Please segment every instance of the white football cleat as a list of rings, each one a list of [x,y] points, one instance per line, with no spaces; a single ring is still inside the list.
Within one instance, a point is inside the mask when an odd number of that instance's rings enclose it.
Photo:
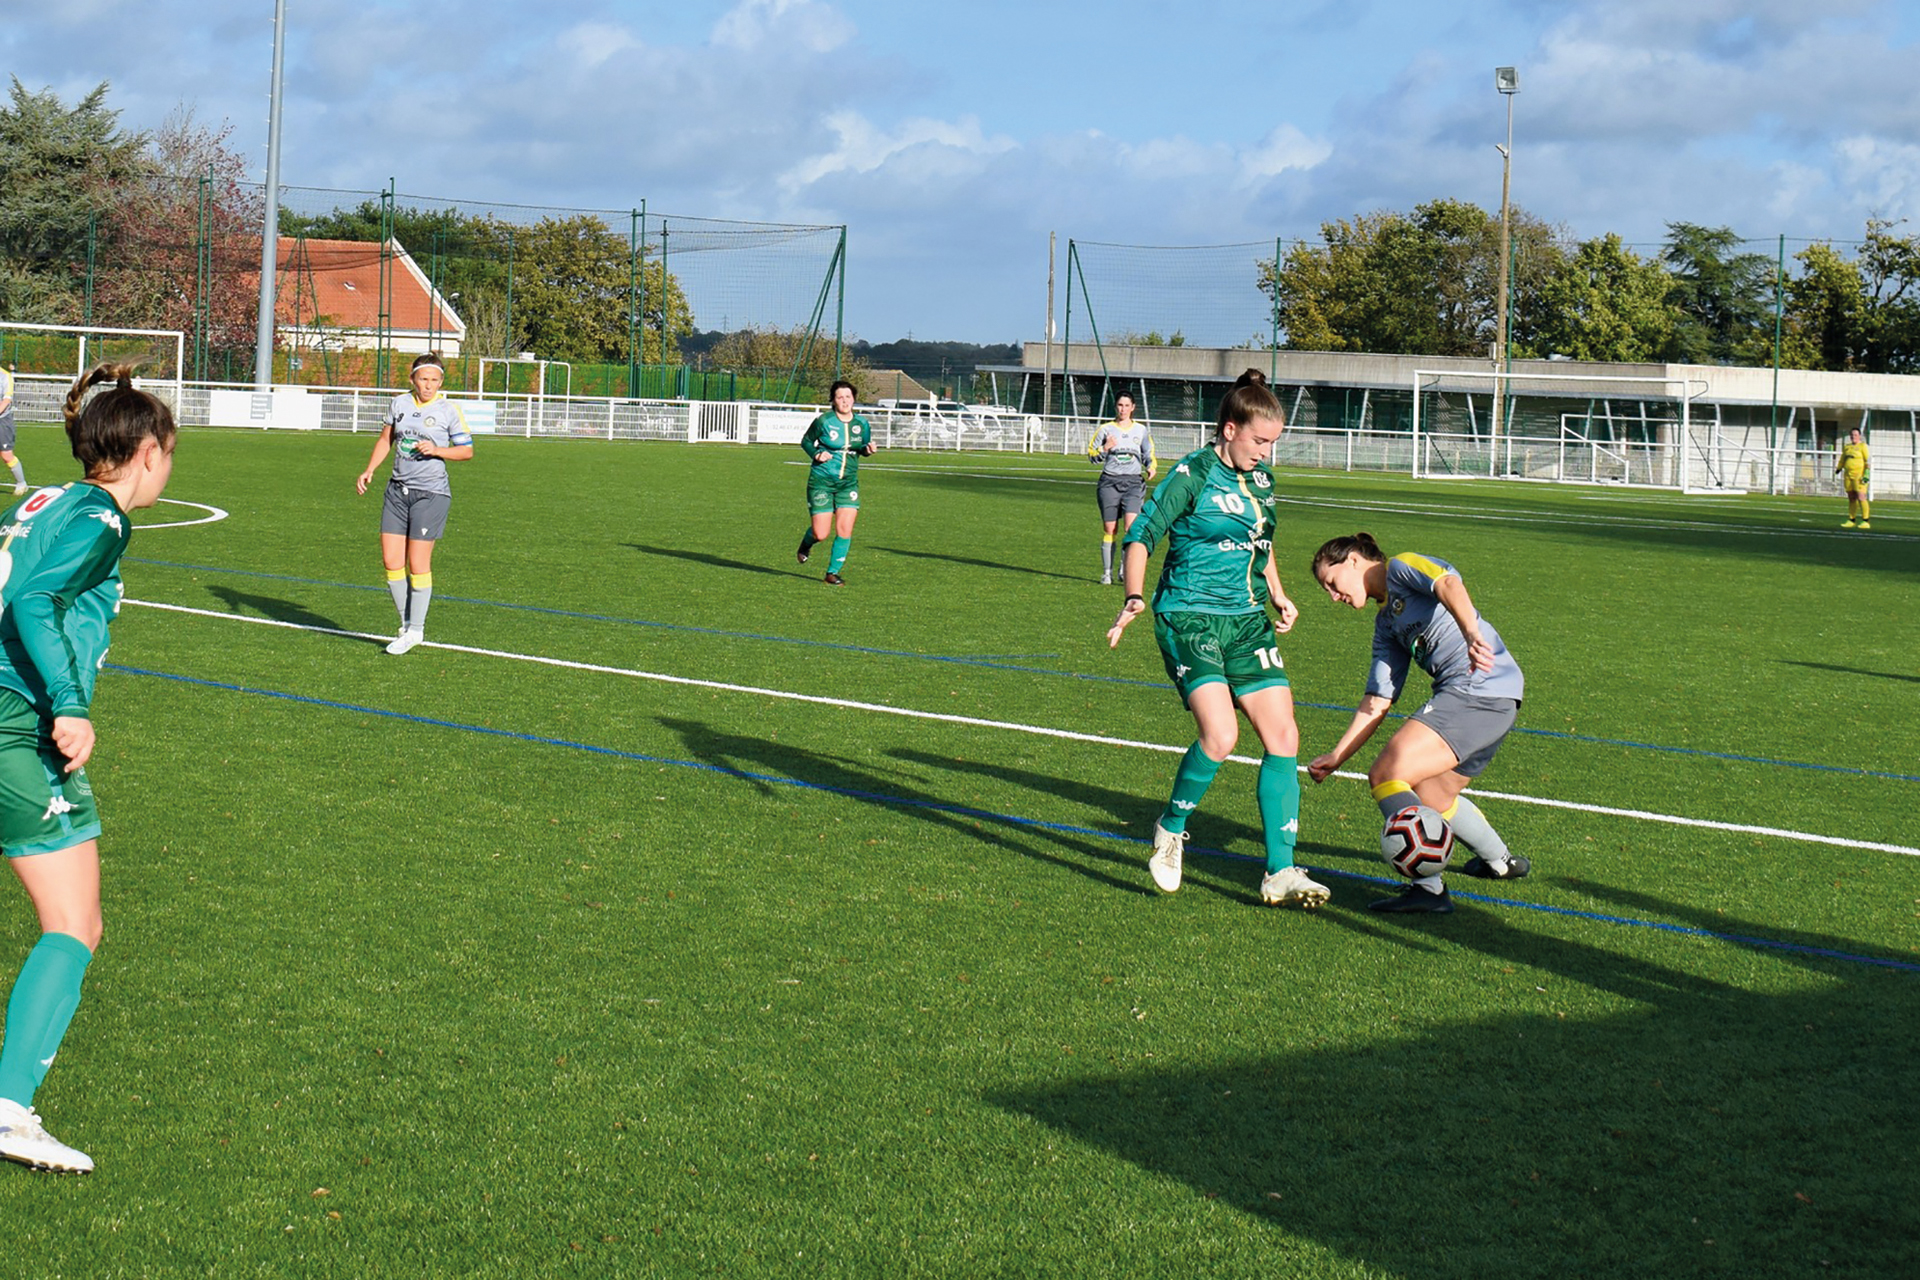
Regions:
[[[1324,886],[1314,881],[1299,866],[1288,866],[1264,877],[1261,883],[1260,892],[1263,903],[1270,905],[1299,907],[1305,909],[1314,909],[1323,905],[1330,899],[1330,891]]]
[[[403,630],[394,641],[388,644],[385,651],[391,655],[402,655],[408,652],[423,641],[424,637],[423,631],[417,630]]]
[[[1157,888],[1166,893],[1173,893],[1179,889],[1182,879],[1184,846],[1188,837],[1187,831],[1168,832],[1156,821],[1153,834],[1153,852],[1149,860],[1149,868]]]
[[[14,496],[20,496],[28,493],[28,486],[24,483],[16,483],[13,487],[12,492]]]
[[[58,1141],[46,1132],[34,1110],[7,1099],[0,1099],[0,1156],[37,1169],[56,1172],[88,1173],[93,1171],[94,1163],[87,1155]]]

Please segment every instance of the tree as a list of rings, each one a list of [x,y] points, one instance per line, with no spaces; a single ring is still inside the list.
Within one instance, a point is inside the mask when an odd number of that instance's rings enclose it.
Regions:
[[[1861,321],[1864,369],[1876,372],[1910,373],[1920,369],[1920,237],[1891,234],[1898,223],[1870,217],[1866,237],[1857,259],[1865,301]]]
[[[143,163],[112,186],[101,238],[103,267],[96,291],[96,322],[124,327],[167,328],[204,336],[209,351],[252,350],[257,335],[263,192],[247,180],[245,160],[227,147],[231,124],[215,129],[197,124],[190,108],[176,109],[153,138]]]
[[[1442,199],[1419,205],[1409,214],[1384,211],[1322,225],[1322,244],[1297,244],[1280,263],[1261,263],[1259,286],[1273,298],[1288,348],[1458,355],[1485,354],[1493,343],[1500,250],[1498,220],[1470,202]],[[1537,323],[1539,291],[1563,257],[1558,230],[1516,208],[1511,220],[1514,260],[1512,328],[1516,350],[1524,350]]]
[[[11,82],[9,104],[0,110],[0,258],[0,305],[8,318],[46,323],[72,323],[80,319],[89,226],[106,210],[114,186],[145,167],[146,135],[120,131],[117,112],[105,107],[108,86],[104,81],[68,110],[51,90],[30,94],[15,77]]]
[[[1665,356],[1678,363],[1771,363],[1774,264],[1764,253],[1738,252],[1741,240],[1729,227],[1709,228],[1685,222],[1672,222],[1662,257],[1672,276],[1669,299],[1679,313]]]
[[[549,218],[516,233],[514,324],[526,347],[549,359],[591,363],[625,361],[629,346],[631,252],[627,237],[615,234],[596,216],[582,215],[564,219]],[[658,262],[642,262],[644,301],[642,363],[666,363],[674,359],[673,334],[691,332],[693,316],[679,284]]]
[[[784,330],[771,327],[751,328],[728,333],[711,347],[707,359],[714,367],[737,370],[763,370],[783,376],[797,370],[796,396],[812,390],[824,402],[827,387],[836,376],[854,383],[859,398],[872,398],[875,390],[866,376],[870,371],[865,361],[843,347],[838,356],[838,375],[834,340],[831,334],[811,334],[805,325]]]
[[[1787,284],[1780,359],[1783,368],[1846,370],[1857,368],[1864,353],[1863,318],[1869,304],[1858,266],[1835,250],[1831,244],[1823,242],[1809,246],[1795,255],[1801,273]]]
[[[1534,344],[1542,354],[1562,354],[1578,360],[1639,362],[1656,359],[1668,346],[1677,314],[1667,300],[1672,281],[1658,262],[1644,259],[1623,245],[1619,235],[1611,233],[1581,243],[1572,255],[1565,258],[1540,289],[1541,318]]]

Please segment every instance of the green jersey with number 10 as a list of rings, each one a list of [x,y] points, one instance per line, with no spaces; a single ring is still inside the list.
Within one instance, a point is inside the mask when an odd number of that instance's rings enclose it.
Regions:
[[[1262,464],[1246,472],[1236,472],[1209,446],[1183,457],[1156,488],[1124,539],[1124,544],[1143,543],[1151,550],[1164,535],[1169,544],[1153,603],[1155,613],[1183,611],[1224,615],[1263,612],[1271,599],[1264,572],[1271,557],[1276,489],[1273,474]]]
[[[24,695],[44,717],[87,716],[95,679],[108,651],[110,622],[118,613],[123,592],[117,565],[131,538],[131,523],[110,494],[93,484],[71,483],[39,489],[13,505],[0,520],[0,686]]]

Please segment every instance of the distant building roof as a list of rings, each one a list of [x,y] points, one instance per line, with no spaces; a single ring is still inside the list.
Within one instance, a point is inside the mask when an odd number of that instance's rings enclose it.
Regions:
[[[867,369],[848,379],[858,385],[862,400],[869,402],[885,399],[908,400],[932,400],[938,398],[934,392],[902,371],[891,369]]]
[[[371,334],[380,328],[381,244],[372,242],[308,239],[282,236],[279,241],[276,315],[280,325],[305,332],[317,328]],[[467,325],[433,287],[412,257],[396,242],[392,244],[388,330],[393,334],[419,338],[438,333],[454,353],[465,340]]]

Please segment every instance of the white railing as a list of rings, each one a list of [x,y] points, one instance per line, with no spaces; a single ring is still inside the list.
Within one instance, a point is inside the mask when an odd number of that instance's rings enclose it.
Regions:
[[[1835,496],[1841,492],[1830,452],[1736,444],[1730,434],[1707,433],[1697,418],[1688,444],[1592,439],[1567,426],[1553,436],[1446,434],[1385,431],[1359,427],[1291,427],[1278,439],[1271,460],[1282,468],[1461,479],[1505,478],[1588,485],[1684,488],[1711,476],[1717,487],[1763,493]],[[455,393],[476,432],[527,438],[794,444],[819,412],[820,405],[542,396],[484,397]],[[341,387],[278,387],[271,395],[215,396],[215,392],[251,392],[245,384],[164,383],[149,386],[172,404],[183,425],[377,432],[395,391]],[[1082,455],[1104,418],[1029,415],[1006,409],[944,414],[862,408],[879,447],[904,450]],[[1875,497],[1920,500],[1920,469],[1905,433],[1889,432],[1889,447],[1876,447],[1873,462]],[[16,413],[23,422],[58,422],[69,379],[25,374],[16,378]],[[1148,422],[1162,464],[1199,448],[1215,434],[1212,422]],[[319,411],[287,412],[281,397],[320,397]],[[216,421],[215,402],[230,419],[236,404],[249,405],[247,421]]]

